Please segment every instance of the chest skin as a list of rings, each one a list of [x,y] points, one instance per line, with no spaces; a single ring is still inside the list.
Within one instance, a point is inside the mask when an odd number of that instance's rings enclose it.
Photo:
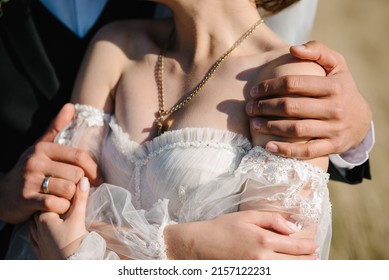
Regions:
[[[231,57],[226,60],[191,101],[183,107],[168,117],[167,121],[170,125],[169,130],[176,130],[188,127],[207,127],[228,130],[241,134],[250,139],[249,121],[245,111],[245,106],[249,96],[249,91],[260,75],[260,69],[254,66],[262,59],[259,54],[256,58],[248,57]],[[118,84],[115,95],[115,115],[121,125],[131,136],[133,140],[139,143],[153,139],[157,134],[155,119],[158,115],[158,95],[157,84],[154,74],[154,68],[157,59],[157,55],[150,55],[149,60],[128,69]],[[183,96],[187,96],[191,90],[199,83],[208,69],[204,69],[193,75],[184,73],[180,67],[176,67],[173,71],[165,73],[164,80],[164,96],[165,110],[173,106]]]

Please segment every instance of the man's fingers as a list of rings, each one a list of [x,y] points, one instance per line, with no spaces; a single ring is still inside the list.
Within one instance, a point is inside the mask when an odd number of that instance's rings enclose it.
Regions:
[[[332,72],[342,62],[342,67],[345,66],[344,59],[342,55],[334,51],[323,44],[317,41],[310,41],[303,45],[295,46],[290,47],[290,53],[294,56],[301,59],[314,61],[321,65],[328,74]]]
[[[280,97],[276,98],[259,100],[250,100],[246,106],[246,111],[249,116],[256,117],[281,117],[294,118],[307,119],[305,118],[314,119],[341,118],[342,108],[334,106],[330,101],[323,99],[317,100],[317,99],[301,97],[302,98],[288,97]]]
[[[280,156],[300,159],[305,160],[319,157],[324,156],[329,154],[336,149],[331,141],[327,139],[315,139],[317,140],[312,140],[306,143],[295,143],[281,142],[271,141],[266,144],[265,149],[272,153]]]
[[[72,181],[54,177],[50,177],[49,182],[49,190],[50,194],[70,200],[72,199],[75,193],[76,189],[76,184]]]
[[[69,103],[66,103],[62,108],[45,133],[40,139],[39,141],[49,142],[53,142],[58,133],[62,130],[70,123],[73,118],[75,111],[74,105]]]
[[[291,139],[306,141],[307,139],[318,138],[328,138],[331,136],[335,136],[336,132],[336,128],[331,126],[331,124],[324,121],[312,119],[276,120],[265,118],[251,118],[250,121],[252,131],[262,134],[269,135],[280,138]]]
[[[25,177],[28,182],[28,190],[30,191],[24,193],[24,197],[29,200],[29,204],[33,202],[33,199],[29,197],[34,194],[43,194],[47,195],[49,194],[63,198],[67,200],[71,200],[74,195],[75,191],[75,184],[73,180],[66,179],[55,177],[57,172],[53,172],[52,169],[48,168],[50,176],[46,177],[49,179],[45,182],[46,184],[46,193],[44,193],[43,186],[43,182],[46,176],[39,174],[34,173],[25,175]],[[62,174],[60,172],[61,176],[66,175],[65,168],[66,170],[67,165],[62,164],[58,164],[58,168],[64,167]],[[38,203],[42,202],[40,199]],[[38,167],[42,169],[42,166]],[[43,207],[39,207],[40,210]]]
[[[88,177],[93,185],[98,185],[102,183],[101,174],[97,164],[90,154],[79,149],[67,146],[64,146],[52,143],[39,143],[35,146],[36,152],[46,155],[45,156],[51,161],[33,160],[34,164],[43,165],[40,169],[45,171],[46,175],[51,175],[55,177],[62,178],[77,183],[84,176]]]
[[[333,84],[330,79],[324,77],[311,75],[288,75],[276,78],[264,80],[255,86],[251,89],[250,94],[252,98],[258,98],[262,99],[267,98],[276,97],[294,94],[299,96],[316,97],[316,98],[328,96],[333,93],[334,88]],[[320,89],[316,86],[320,83]]]
[[[54,195],[37,193],[32,197],[30,198],[31,208],[35,209],[38,211],[52,212],[58,214],[62,214],[66,213],[69,209],[71,204],[70,205],[70,201],[64,198],[61,198]]]
[[[74,166],[70,164],[54,161],[48,160],[43,160],[40,158],[32,158],[27,162],[27,166],[29,169],[31,165],[35,165],[36,171],[43,173],[40,175],[31,175],[34,177],[30,180],[31,184],[41,187],[43,180],[46,176],[50,176],[70,181],[76,184],[84,175],[84,171],[80,167]]]

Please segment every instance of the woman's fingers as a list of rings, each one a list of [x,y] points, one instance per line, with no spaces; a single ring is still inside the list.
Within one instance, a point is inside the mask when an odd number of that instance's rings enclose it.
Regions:
[[[238,217],[242,215],[245,215],[244,221],[247,223],[256,225],[256,226],[282,234],[287,235],[291,234],[297,231],[298,229],[294,224],[286,220],[281,214],[273,212],[264,212],[247,210],[249,211],[245,211],[237,212]]]
[[[265,259],[278,257],[282,254],[292,256],[301,256],[309,258],[310,255],[314,255],[317,248],[317,244],[313,239],[305,238],[298,239],[296,238],[292,238],[290,235],[299,231],[299,229],[295,224],[285,219],[280,213],[253,211],[245,211],[246,213],[245,222],[258,226],[257,230],[257,244],[260,249],[259,254],[260,257]],[[271,253],[271,257],[267,255]]]
[[[87,206],[88,196],[90,188],[90,184],[88,178],[84,177],[85,178],[82,178],[78,186],[77,187],[76,193],[71,207],[69,211],[66,215],[66,218],[67,222],[72,223],[74,222],[79,223],[85,224],[86,206]]]

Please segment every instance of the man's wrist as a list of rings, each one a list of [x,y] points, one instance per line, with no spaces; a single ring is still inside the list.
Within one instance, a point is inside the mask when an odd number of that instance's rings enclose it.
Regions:
[[[339,169],[351,169],[357,166],[359,166],[366,162],[369,158],[369,154],[371,151],[375,143],[375,139],[374,124],[372,120],[370,128],[364,139],[360,145],[341,154],[334,154],[329,156],[332,163]]]

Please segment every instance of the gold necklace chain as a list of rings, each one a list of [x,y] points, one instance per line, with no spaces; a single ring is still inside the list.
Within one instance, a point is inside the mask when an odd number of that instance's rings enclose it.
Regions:
[[[219,57],[216,61],[211,67],[203,78],[193,90],[191,93],[184,98],[169,109],[167,110],[164,109],[164,85],[163,81],[164,65],[164,60],[166,48],[162,48],[158,57],[156,66],[157,70],[156,80],[157,80],[158,95],[159,115],[155,120],[157,124],[158,130],[158,135],[161,135],[165,130],[164,126],[164,122],[168,116],[177,111],[189,103],[201,90],[208,81],[211,78],[222,63],[238,46],[254,32],[257,27],[261,25],[264,21],[260,19],[253,25],[234,43],[230,49],[226,51],[223,55]]]

